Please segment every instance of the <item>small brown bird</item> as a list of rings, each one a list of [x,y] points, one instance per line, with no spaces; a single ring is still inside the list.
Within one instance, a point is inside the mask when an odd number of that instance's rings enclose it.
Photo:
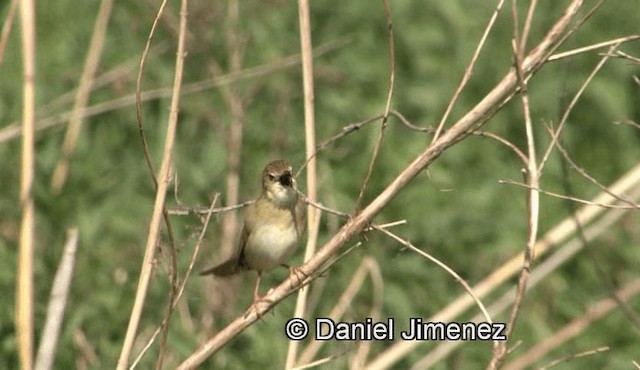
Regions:
[[[256,201],[247,207],[244,217],[244,225],[241,236],[238,252],[230,259],[214,267],[201,272],[200,275],[211,274],[222,277],[229,276],[245,270],[256,270],[258,275],[253,295],[254,304],[259,301],[259,287],[262,272],[270,270],[280,265],[288,267],[285,263],[292,255],[304,230],[305,215],[303,202],[299,199],[296,189],[296,181],[293,176],[292,167],[287,161],[279,160],[267,164],[262,173],[262,193]]]

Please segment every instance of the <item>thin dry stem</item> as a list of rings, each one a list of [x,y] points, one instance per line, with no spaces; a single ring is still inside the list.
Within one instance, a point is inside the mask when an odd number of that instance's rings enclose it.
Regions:
[[[181,1],[180,31],[176,61],[176,70],[174,80],[174,85],[164,150],[161,167],[159,173],[159,179],[149,233],[145,249],[145,254],[142,264],[138,287],[127,331],[118,363],[117,369],[122,370],[126,369],[130,358],[148,289],[160,232],[160,226],[164,211],[164,206],[170,175],[170,169],[176,135],[182,78],[185,54],[185,39],[187,19],[187,0]]]
[[[210,211],[206,208],[202,207],[196,208],[183,207],[175,208],[169,208],[168,211],[169,215],[177,215],[184,216],[194,214],[199,215],[212,213],[214,214],[227,212],[236,210],[247,206],[255,202],[255,200],[250,200],[238,204],[224,207],[215,208]]]
[[[625,199],[624,195],[620,196],[610,192],[606,187],[598,181],[586,171],[575,163],[570,156],[566,149],[561,145],[560,140],[555,140],[555,145],[558,150],[563,157],[566,163],[567,163],[581,176],[599,188],[602,192],[608,192],[610,195],[624,203],[634,208],[640,207],[640,205],[626,199]],[[553,135],[553,130],[549,129],[549,133]]]
[[[130,369],[135,368],[146,352],[154,342],[156,337],[167,324],[170,316],[179,302],[180,299],[183,294],[190,276],[192,272],[204,239],[210,221],[211,215],[214,215],[213,210],[219,198],[220,194],[216,193],[213,198],[209,210],[203,222],[203,226],[197,241],[187,270],[184,277],[179,286],[176,294],[169,311],[163,320],[162,324],[158,326],[141,351],[132,363]]]
[[[335,210],[318,203],[313,202],[305,195],[298,191],[298,194],[304,202],[321,211],[324,211],[328,213],[333,214],[340,217],[346,218],[350,217],[350,215],[346,213]]]
[[[334,321],[338,321],[342,318],[349,308],[357,294],[361,289],[366,277],[371,276],[373,287],[374,298],[372,304],[372,312],[374,313],[378,311],[380,307],[379,302],[382,298],[383,281],[380,278],[380,271],[375,260],[370,257],[365,257],[353,274],[347,286],[327,317]],[[322,347],[327,342],[314,340],[305,348],[297,361],[297,365],[311,363]]]
[[[63,143],[61,156],[54,170],[51,182],[52,191],[56,194],[60,192],[66,181],[69,169],[69,164],[70,158],[75,148],[80,132],[82,124],[82,111],[87,105],[92,88],[93,81],[100,62],[105,40],[108,23],[110,18],[113,0],[102,0],[97,15],[87,55],[82,73],[80,79],[74,104]]]
[[[527,290],[532,289],[546,277],[559,269],[562,265],[570,260],[580,251],[584,248],[585,242],[576,236],[557,248],[547,259],[536,265],[532,272],[531,277],[527,286]],[[464,343],[459,341],[448,341],[450,342],[441,343],[413,366],[411,370],[424,369],[428,368],[442,362],[447,356]],[[613,225],[621,219],[627,212],[624,210],[614,210],[608,212],[602,217],[587,227],[584,233],[585,238],[590,241],[609,231]],[[516,292],[516,287],[513,287],[492,303],[488,309],[495,316],[499,314],[512,305]],[[483,319],[482,315],[477,314],[470,321],[477,322]],[[636,191],[634,195],[636,197],[640,196],[640,191]]]
[[[300,62],[300,55],[293,55],[267,64],[243,70],[236,75],[228,75],[185,84],[181,90],[182,95],[194,94],[237,81],[261,77],[289,68],[297,66]],[[126,96],[114,99],[88,107],[82,110],[83,119],[115,110],[126,108],[136,103],[136,94]],[[39,131],[66,123],[69,119],[71,112],[67,111],[56,116],[37,119],[37,130]],[[172,88],[160,88],[158,89],[151,89],[141,93],[140,101],[145,102],[172,97]],[[0,143],[15,139],[21,136],[22,130],[20,123],[13,122],[0,130]],[[315,49],[314,57],[318,57],[343,46],[349,43],[351,39],[345,39],[327,43]]]
[[[570,57],[602,48],[609,46],[622,44],[623,43],[639,40],[640,39],[640,35],[631,35],[622,37],[594,44],[579,48],[574,49],[564,52],[555,54],[549,57],[549,61],[554,61]]]
[[[228,167],[226,183],[226,191],[225,204],[236,204],[239,198],[240,172],[244,122],[245,110],[242,96],[240,95],[239,84],[235,82],[221,87],[220,91],[231,115],[231,118],[227,149],[228,155]],[[246,37],[242,37],[238,26],[239,14],[239,0],[234,0],[227,3],[227,15],[225,19],[225,36],[227,51],[229,58],[229,69],[232,74],[239,73],[242,69],[243,58],[246,41]],[[234,243],[239,225],[237,213],[233,212],[227,214],[223,217],[221,226],[222,234],[220,240],[220,250],[222,255],[231,255],[235,247]],[[221,75],[222,68],[214,60],[211,67]]]
[[[298,10],[300,30],[300,44],[302,60],[304,104],[305,140],[307,187],[308,200],[313,203],[317,203],[317,166],[316,159],[313,153],[316,145],[315,128],[315,117],[313,67],[310,11],[308,0],[298,0]],[[307,206],[307,227],[309,231],[305,251],[304,261],[308,260],[316,252],[320,215],[319,209]],[[308,299],[309,289],[298,291],[294,313],[294,317],[304,317]],[[296,362],[299,342],[290,340],[285,365],[286,370],[292,368]]]
[[[167,4],[166,0],[161,3],[149,35],[140,62],[138,74],[137,73],[135,98],[136,108],[136,116],[145,159],[154,187],[158,190],[158,183],[150,156],[148,145],[143,125],[141,104],[142,102],[141,92],[142,86],[142,78],[146,64],[151,48],[151,44],[159,21]],[[162,325],[162,339],[156,365],[157,369],[161,368],[163,360],[164,350],[168,333],[169,321],[176,294],[177,278],[177,255],[173,233],[173,229],[166,209],[163,205],[162,214],[167,230],[171,255],[169,259],[169,266],[168,273],[170,284],[169,294],[166,313]]]
[[[574,338],[583,332],[594,322],[598,320],[615,308],[619,306],[614,299],[608,297],[597,302],[589,306],[584,315],[573,320],[562,328],[552,336],[542,342],[537,344],[520,357],[512,362],[506,365],[504,369],[514,370],[526,368],[543,356],[556,349],[562,344]],[[616,292],[616,296],[622,301],[625,302],[636,295],[640,294],[640,279],[635,279],[627,284]]]
[[[366,189],[373,173],[374,166],[377,159],[384,136],[385,129],[387,125],[394,90],[395,74],[395,51],[391,13],[390,5],[388,0],[384,0],[387,24],[389,43],[390,69],[388,94],[387,95],[387,99],[378,137],[374,145],[373,151],[365,178],[360,189],[358,196],[354,205],[354,215],[358,212]]]
[[[373,226],[375,229],[380,231],[405,246],[412,251],[428,259],[440,267],[453,277],[456,281],[462,285],[465,290],[475,302],[488,323],[492,323],[493,322],[483,303],[474,292],[470,285],[456,272],[451,268],[441,261],[429,254],[416,247],[410,242],[385,229]]]
[[[517,6],[517,0],[513,0],[512,5],[513,11],[514,35],[513,42],[515,66],[520,84],[520,94],[525,122],[525,129],[527,141],[527,155],[525,179],[530,186],[527,193],[527,210],[528,230],[523,263],[517,284],[516,293],[506,329],[507,339],[513,331],[527,286],[529,276],[535,255],[535,250],[539,221],[539,193],[534,189],[539,187],[539,177],[535,147],[535,140],[533,132],[528,95],[528,88],[522,68],[522,64],[524,57],[525,38],[520,39],[519,32]],[[498,369],[507,352],[507,340],[494,342],[493,356],[488,365],[488,369]],[[532,1],[528,12],[526,29],[528,31],[536,1]]]
[[[144,157],[153,182],[155,187],[158,188],[158,183],[150,156],[148,145],[144,131],[142,112],[142,103],[143,99],[142,92],[142,78],[151,46],[151,45],[157,26],[167,4],[169,0],[163,0],[159,8],[153,23],[141,57],[136,82],[136,92],[132,97],[133,102],[135,102],[136,110],[136,116],[140,135],[143,146]],[[174,94],[172,89],[170,94]],[[166,96],[170,96],[168,92]]]
[[[34,326],[34,283],[33,279],[35,218],[33,187],[35,174],[35,109],[36,87],[35,82],[36,60],[36,41],[35,0],[21,0],[19,6],[21,25],[21,32],[23,79],[22,126],[23,135],[21,151],[20,188],[21,220],[18,259],[15,320],[18,352],[21,368],[30,370],[33,366]]]
[[[42,333],[42,339],[39,346],[36,358],[35,367],[36,370],[47,370],[53,368],[57,343],[60,335],[60,330],[64,316],[69,291],[71,284],[75,262],[75,258],[78,242],[78,228],[73,228],[67,231],[67,240],[65,244],[62,257],[53,281],[47,312],[46,318]]]
[[[310,369],[330,362],[334,360],[343,356],[349,352],[348,350],[329,356],[323,358],[307,364],[290,369],[293,370],[301,370]]]
[[[589,224],[604,213],[605,209],[601,207],[586,205],[575,212],[575,216],[567,217],[539,239],[535,248],[538,259],[551,250],[551,248],[559,245],[576,232],[575,217],[579,220],[581,224]],[[488,276],[474,286],[473,290],[480,300],[510,279],[521,270],[523,257],[521,252],[497,268]],[[398,361],[413,351],[421,343],[413,341],[411,342],[400,342],[393,345],[388,349],[380,354],[371,362],[367,365],[367,369],[386,369],[391,367]],[[475,303],[466,293],[453,300],[450,304],[428,319],[430,321],[448,322],[454,320]],[[635,198],[640,196],[640,172],[640,165],[637,165],[609,188],[616,193],[624,193],[636,190]],[[592,203],[615,203],[619,201],[604,192],[593,198]],[[505,307],[513,301],[513,293],[505,299]],[[602,226],[601,230],[607,230],[613,221]],[[625,210],[614,210],[611,212],[618,212],[617,217],[621,216]],[[581,244],[576,244],[579,248]]]
[[[91,84],[91,92],[114,83],[115,82],[122,79],[126,79],[132,72],[139,61],[138,57],[134,57],[114,67],[95,77]],[[40,122],[42,117],[53,114],[58,110],[64,108],[66,105],[71,104],[75,101],[77,94],[77,88],[73,88],[39,107],[37,111],[38,122]],[[86,110],[86,106],[83,110],[82,119],[87,118],[87,115],[83,112]],[[71,111],[68,112],[68,117],[71,117]],[[68,119],[64,122],[67,123]]]
[[[614,194],[610,194],[617,199],[626,203],[628,203],[624,205],[595,203],[591,201],[571,196],[564,195],[544,190],[539,188],[533,189],[530,185],[510,180],[500,180],[499,183],[504,184],[514,185],[537,191],[542,194],[548,195],[560,199],[569,200],[578,203],[587,205],[591,205],[600,207],[612,209],[636,209],[640,207],[640,205],[635,203],[631,204],[627,204],[631,201],[625,197],[624,198],[618,195]],[[608,188],[606,192],[610,192]]]
[[[617,58],[628,60],[636,64],[640,64],[640,58],[632,56],[619,50],[617,50],[612,56],[612,57]],[[636,82],[638,82],[637,77],[638,76],[634,76]]]
[[[432,141],[432,145],[438,139],[444,129],[444,126],[454,106],[473,73],[473,70],[481,52],[487,39],[504,4],[505,0],[500,0],[497,5],[487,25],[470,61],[463,74],[461,81],[455,91],[439,123],[433,138]]]
[[[571,354],[567,355],[552,361],[546,365],[542,366],[539,370],[545,370],[555,366],[561,363],[566,362],[572,361],[572,360],[605,352],[611,349],[607,346],[602,346],[591,350],[583,351],[579,353]]]
[[[371,258],[366,260],[369,267],[369,273],[371,277],[373,288],[373,297],[370,311],[367,317],[371,317],[374,322],[379,320],[381,315],[383,303],[384,281],[379,265],[375,259]],[[358,345],[356,353],[351,362],[351,369],[361,369],[363,368],[369,354],[374,341],[360,341]]]
[[[362,121],[349,124],[342,127],[340,133],[334,135],[317,146],[316,150],[313,154],[314,157],[329,146],[348,135],[357,131],[364,126],[383,118],[382,114]],[[512,150],[519,158],[526,166],[527,159],[526,155],[517,147],[515,145],[499,135],[487,131],[473,130],[470,134],[477,136],[486,137],[496,141]],[[423,127],[415,125],[400,113],[394,110],[390,110],[389,115],[394,117],[404,126],[413,131],[424,133],[434,133],[435,129],[431,127]],[[306,164],[306,162],[298,171],[298,175]]]
[[[6,46],[8,42],[16,12],[18,5],[18,0],[12,0],[4,23],[2,29],[0,36],[0,65],[2,64],[4,57],[4,51],[6,50]]]
[[[599,62],[576,93],[564,112],[556,129],[552,137],[552,139],[540,162],[538,170],[541,173],[552,151],[555,146],[568,119],[571,112],[591,81],[604,65],[610,57],[605,55]],[[611,54],[621,44],[618,42],[610,47],[607,54]]]
[[[640,124],[633,121],[629,119],[627,119],[623,121],[617,121],[613,122],[613,124],[618,125],[627,125],[633,127],[631,128],[639,129],[640,131]]]

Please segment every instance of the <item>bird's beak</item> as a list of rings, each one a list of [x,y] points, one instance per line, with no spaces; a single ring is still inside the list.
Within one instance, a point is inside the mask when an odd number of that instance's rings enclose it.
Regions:
[[[291,173],[285,172],[284,174],[280,176],[279,181],[282,186],[288,187],[292,187],[293,183],[293,179]]]

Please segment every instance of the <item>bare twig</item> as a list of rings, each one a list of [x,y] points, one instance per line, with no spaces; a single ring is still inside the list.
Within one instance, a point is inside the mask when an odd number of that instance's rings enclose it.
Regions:
[[[514,185],[522,187],[539,192],[543,194],[547,195],[561,199],[568,200],[578,203],[587,205],[591,205],[605,208],[616,209],[635,209],[640,207],[640,205],[634,203],[630,205],[628,199],[622,199],[619,195],[613,194],[608,194],[613,196],[613,197],[626,203],[628,203],[624,205],[616,204],[610,204],[596,203],[583,199],[571,196],[564,195],[548,191],[538,188],[532,188],[531,185],[526,184],[510,180],[500,180],[499,183],[504,184]],[[606,191],[610,193],[609,189]]]
[[[72,280],[78,241],[78,228],[73,228],[67,231],[67,237],[60,263],[53,282],[47,311],[46,320],[43,329],[40,343],[36,357],[35,370],[47,370],[52,368],[55,357],[55,352],[66,307],[66,304]]]
[[[530,112],[528,93],[528,86],[522,68],[522,63],[524,59],[524,48],[526,44],[526,36],[520,38],[519,33],[517,6],[517,0],[512,1],[514,31],[512,43],[514,48],[515,67],[520,85],[520,94],[525,122],[525,129],[527,141],[527,154],[525,178],[527,183],[533,188],[537,188],[539,184],[539,175],[538,171],[534,137]],[[506,335],[507,339],[513,331],[527,286],[529,276],[535,255],[535,250],[539,221],[539,192],[530,188],[527,194],[527,210],[528,230],[523,262],[518,281],[514,300],[507,325]],[[493,356],[488,365],[488,369],[498,369],[507,352],[507,340],[494,342]],[[537,1],[531,1],[525,25],[525,35],[528,35],[531,20]]]
[[[210,212],[206,214],[206,216],[203,222],[203,226],[197,241],[186,273],[177,290],[175,297],[171,303],[170,309],[168,313],[164,318],[162,324],[158,326],[141,351],[132,363],[130,369],[135,368],[146,352],[154,342],[156,337],[167,324],[170,316],[177,305],[182,295],[191,274],[204,239],[210,220],[211,215],[214,215],[213,210],[219,198],[220,194],[216,192],[209,208]]]
[[[504,0],[499,0],[499,1],[488,23],[469,63],[457,88],[449,102],[449,103],[442,117],[432,140],[432,144],[437,140],[444,129],[444,126],[453,108],[464,88],[470,79],[473,73],[473,69],[477,61],[487,39],[504,4]]]
[[[20,183],[20,203],[22,209],[18,258],[17,285],[15,320],[18,352],[21,368],[30,370],[33,366],[34,328],[33,324],[34,304],[33,262],[34,254],[35,213],[33,189],[35,173],[35,96],[36,90],[35,79],[36,63],[35,0],[20,0],[19,8],[21,24],[21,34],[23,74],[22,128],[23,132]]]
[[[136,106],[136,116],[145,159],[154,186],[157,191],[159,190],[158,181],[151,160],[143,124],[141,107],[142,101],[141,93],[142,87],[142,78],[151,47],[151,43],[155,34],[155,30],[167,4],[167,0],[164,0],[161,4],[155,18],[146,43],[140,62],[138,74],[137,73],[135,98]],[[167,310],[162,325],[162,334],[163,334],[156,364],[156,368],[160,369],[162,365],[165,345],[168,334],[169,321],[176,293],[177,277],[177,255],[173,233],[173,229],[166,209],[163,204],[162,214],[167,230],[171,255],[169,259],[169,269],[168,273],[170,283]],[[176,86],[173,91],[175,95]],[[171,176],[168,172],[166,176]]]
[[[316,150],[313,154],[314,157],[318,155],[320,151],[324,150],[329,146],[348,135],[357,131],[364,126],[383,118],[383,114],[361,121],[353,123],[343,126],[340,132],[334,135],[317,146]],[[478,130],[474,130],[469,133],[476,136],[486,137],[496,141],[512,150],[520,159],[525,165],[528,157],[518,148],[515,145],[499,135],[486,131]],[[425,127],[417,126],[412,123],[405,117],[401,113],[394,110],[390,110],[389,115],[394,117],[404,126],[413,131],[424,133],[434,133],[435,129],[431,127]],[[298,171],[296,177],[306,165],[306,164],[305,162]]]
[[[518,80],[515,71],[509,71],[503,78],[482,100],[403,169],[399,175],[374,199],[359,213],[351,219],[334,235],[326,243],[309,261],[299,267],[300,272],[310,277],[316,272],[338,252],[344,244],[364,230],[375,216],[410,182],[446,150],[470,134],[471,130],[486,122],[484,118],[511,96],[518,88]],[[265,313],[303,284],[294,277],[289,278],[265,295],[264,301],[254,306],[246,316],[241,316],[204,343],[193,353],[179,365],[177,369],[189,369],[197,366],[249,326]],[[574,20],[582,4],[581,0],[573,0],[538,45],[534,47],[522,64],[523,74],[528,77],[540,68],[554,49],[558,47],[557,43],[570,23]]]
[[[379,264],[372,258],[368,258],[362,261],[367,263],[369,268],[373,289],[373,296],[370,310],[367,317],[371,317],[374,322],[380,319],[383,303],[383,298],[384,282]],[[373,341],[360,341],[357,351],[350,364],[350,368],[355,369],[360,369],[364,368],[367,358],[373,344]]]
[[[614,308],[619,307],[617,303],[612,298],[608,297],[593,304],[587,309],[585,314],[573,320],[553,335],[542,342],[537,344],[520,357],[509,364],[504,368],[513,370],[526,368],[546,354],[550,351],[556,349],[562,344],[574,338],[588,328],[594,322],[600,319]],[[640,294],[640,279],[635,279],[627,284],[615,293],[621,300],[625,302],[636,295]]]
[[[496,134],[490,132],[478,130],[473,130],[472,135],[490,138],[490,139],[494,140],[512,150],[518,157],[525,166],[527,163],[527,156],[514,144],[510,142],[506,139]]]
[[[187,207],[172,208],[168,209],[168,215],[178,215],[183,216],[193,214],[197,214],[197,215],[213,213],[213,214],[222,213],[239,209],[247,206],[255,202],[255,200],[250,200],[238,204],[224,207],[215,208],[210,211],[206,208],[202,207],[198,208],[185,208]]]
[[[557,245],[557,249],[547,259],[536,265],[531,275],[527,289],[531,289],[574,257],[584,248],[585,243],[576,236],[561,245]],[[460,341],[451,341],[439,344],[419,361],[415,363],[411,370],[425,369],[440,363],[455,349],[465,343]],[[626,210],[614,209],[589,225],[585,230],[584,235],[587,241],[591,241],[605,233],[626,214]],[[492,303],[488,309],[496,316],[512,305],[516,292],[516,287],[513,287]],[[539,243],[539,247],[545,247],[561,241],[553,235],[551,239],[546,238],[552,233],[547,233]],[[513,260],[513,268],[509,271],[515,273],[518,268],[517,264],[521,264],[521,257],[517,260]],[[477,314],[470,320],[476,322],[484,319],[481,314]],[[439,317],[443,320],[454,320],[455,316],[451,315],[445,318]],[[640,197],[640,190],[634,190],[633,197]]]
[[[18,0],[11,0],[5,21],[3,25],[1,34],[0,35],[0,65],[2,64],[4,57],[4,51],[6,50],[6,46],[8,42],[15,14],[18,4]]]
[[[622,43],[634,41],[640,39],[640,35],[630,35],[628,36],[622,37],[607,41],[590,45],[560,53],[555,54],[549,57],[549,61],[554,61],[577,55],[583,53],[613,45],[618,45]]]
[[[497,268],[489,275],[472,288],[475,293],[481,300],[521,270],[523,254],[519,253]],[[573,217],[567,217],[539,239],[535,248],[537,257],[539,258],[563,242],[576,232],[576,225]],[[377,370],[389,368],[416,348],[421,343],[414,341],[396,343],[380,354],[371,362],[365,368]],[[462,294],[426,321],[434,321],[445,322],[454,320],[475,303],[467,294]],[[609,188],[615,193],[634,192],[629,195],[635,198],[640,197],[640,165],[637,165]],[[583,224],[589,224],[606,210],[601,207],[587,205],[582,207],[575,213],[575,217]],[[601,204],[620,202],[606,193],[601,193],[593,199],[592,203]],[[612,211],[611,216],[615,216],[603,223],[599,230],[609,229],[611,224],[620,217],[626,211],[617,209]],[[569,253],[564,253],[563,261],[567,259],[566,254],[574,253],[582,247],[582,243],[575,243]],[[503,309],[513,302],[514,292],[509,295],[505,295]],[[492,307],[491,312],[497,311]],[[555,264],[551,269],[557,268]],[[589,232],[588,237],[593,237]],[[430,363],[436,363],[436,359]]]
[[[582,352],[568,355],[562,357],[552,361],[548,364],[543,366],[538,370],[545,370],[564,362],[568,362],[576,359],[601,353],[611,349],[607,346],[602,346],[591,350],[583,351]]]
[[[181,90],[181,95],[194,94],[237,81],[265,76],[281,70],[297,66],[300,62],[300,55],[293,55],[267,64],[243,70],[236,75],[228,75],[185,84]],[[125,108],[135,104],[137,97],[133,94],[93,105],[82,110],[82,119],[119,109]],[[68,122],[71,112],[65,112],[56,116],[44,118],[37,120],[37,132],[46,129]],[[141,93],[141,102],[145,102],[172,97],[172,88],[160,88],[158,89],[151,89]],[[0,143],[15,139],[21,136],[22,130],[18,122],[14,122],[0,130]],[[314,57],[320,56],[337,49],[349,43],[351,39],[344,39],[324,44],[314,50]]]
[[[378,137],[375,143],[367,172],[354,205],[354,209],[353,213],[355,214],[359,211],[360,205],[366,189],[373,173],[374,166],[377,159],[384,136],[385,128],[386,128],[394,90],[395,72],[395,50],[390,5],[388,0],[383,0],[385,8],[389,41],[390,70],[389,81],[389,85],[387,99]]]
[[[360,290],[367,276],[371,276],[374,288],[374,300],[372,304],[372,312],[376,313],[382,298],[383,281],[381,280],[379,268],[375,260],[370,257],[366,257],[360,264],[353,274],[348,285],[338,299],[332,310],[327,317],[334,321],[338,321],[342,318],[349,308],[355,297]],[[326,342],[314,340],[306,347],[298,359],[297,364],[306,364],[311,362]]]
[[[349,350],[346,350],[339,353],[329,356],[323,358],[310,363],[305,364],[291,369],[292,370],[302,370],[314,368],[327,363],[343,356],[349,352]]]
[[[628,200],[622,195],[617,195],[609,192],[609,190],[586,171],[575,163],[570,156],[566,149],[561,145],[560,140],[555,140],[555,145],[556,147],[563,157],[566,163],[567,163],[579,174],[590,182],[598,187],[601,191],[605,192],[624,203],[636,208],[640,206],[640,205]],[[554,136],[553,130],[549,129],[549,133]]]
[[[170,168],[176,133],[184,62],[185,54],[185,40],[187,17],[187,8],[188,0],[181,1],[180,33],[176,61],[176,70],[174,80],[174,88],[172,97],[164,151],[161,167],[159,173],[159,179],[149,233],[145,249],[145,254],[142,265],[138,287],[132,311],[117,369],[122,370],[126,369],[132,350],[137,330],[149,285],[157,245],[160,232],[160,224],[163,216],[164,206],[170,173]]]
[[[612,55],[611,56],[615,58],[619,58],[623,59],[628,60],[636,64],[640,64],[640,58],[632,56],[619,50],[618,50]],[[640,36],[637,37],[640,38]]]
[[[640,129],[640,124],[633,121],[629,119],[622,121],[617,121],[613,122],[613,124],[620,125],[628,125],[634,128],[639,129]]]
[[[410,242],[385,229],[373,226],[376,230],[380,231],[403,245],[412,251],[428,259],[443,269],[457,281],[465,290],[470,297],[474,300],[482,314],[489,324],[493,322],[489,314],[484,305],[467,282],[456,272],[451,268],[441,261],[429,254],[416,247]]]
[[[70,158],[75,148],[80,132],[82,124],[82,111],[87,105],[92,88],[91,86],[100,62],[108,24],[110,18],[113,0],[102,0],[96,18],[94,27],[83,70],[79,82],[74,104],[63,143],[61,156],[54,170],[51,182],[51,187],[54,193],[59,193],[64,185],[68,174]]]
[[[136,90],[134,98],[136,109],[136,115],[140,137],[142,142],[145,160],[156,190],[158,186],[158,183],[150,156],[149,149],[144,129],[141,104],[143,100],[142,93],[142,78],[145,68],[151,45],[157,26],[167,4],[169,0],[163,0],[159,8],[153,23],[141,57],[136,82]]]
[[[608,56],[604,56],[599,62],[576,93],[564,112],[552,137],[552,140],[544,154],[540,162],[538,171],[541,173],[550,155],[553,148],[555,147],[558,140],[569,116],[578,101],[594,77],[604,65],[609,58]],[[609,48],[608,54],[611,54],[621,43],[616,43]]]

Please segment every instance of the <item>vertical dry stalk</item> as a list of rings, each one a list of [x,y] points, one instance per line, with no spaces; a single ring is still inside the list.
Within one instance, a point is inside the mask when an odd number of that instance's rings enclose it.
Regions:
[[[317,202],[317,162],[314,155],[315,149],[315,124],[314,101],[313,62],[313,52],[311,38],[311,31],[309,5],[309,0],[298,0],[303,80],[305,127],[305,144],[307,163],[307,195],[310,201]],[[317,209],[307,205],[307,222],[308,236],[305,251],[304,261],[310,259],[316,251],[320,213]],[[294,317],[304,317],[309,289],[299,290],[296,302]],[[285,368],[290,369],[295,365],[299,345],[298,341],[290,341],[288,351]]]
[[[164,336],[168,331],[168,325],[171,314],[178,304],[181,297],[185,289],[190,277],[205,236],[214,208],[217,203],[219,197],[219,193],[216,193],[212,201],[205,219],[197,241],[195,246],[186,272],[184,276],[176,290],[175,294],[170,301],[170,306],[161,324],[154,332],[148,340],[147,343],[139,353],[132,363],[130,368],[135,368],[146,352],[154,342],[158,334],[163,330],[163,341],[160,348],[164,348],[166,337]],[[161,352],[158,357],[157,365],[161,365],[162,363],[163,354]]]
[[[34,210],[33,187],[35,172],[35,148],[34,144],[35,124],[35,65],[36,61],[35,14],[35,2],[31,0],[20,0],[21,38],[23,54],[23,94],[22,121],[23,127],[21,167],[20,201],[22,209],[22,215],[20,231],[20,246],[18,260],[17,282],[16,293],[16,327],[20,364],[23,369],[31,369],[33,365],[33,347],[34,343],[33,322],[34,291],[33,280],[34,232]]]
[[[524,253],[524,257],[517,285],[516,292],[505,335],[509,337],[513,331],[527,286],[529,276],[535,256],[535,248],[537,237],[539,221],[539,191],[539,175],[535,147],[535,143],[530,112],[527,80],[522,71],[522,64],[531,23],[537,1],[532,1],[527,16],[522,39],[519,35],[517,0],[512,0],[512,6],[514,30],[512,42],[514,50],[515,67],[520,85],[520,95],[525,123],[525,128],[527,143],[527,155],[525,179],[530,188],[527,191],[527,209],[528,231]],[[507,351],[507,341],[495,341],[493,355],[488,365],[488,369],[498,369]]]
[[[100,60],[104,44],[108,22],[110,18],[113,0],[103,0],[99,9],[94,27],[93,33],[84,67],[81,76],[73,109],[63,144],[62,151],[62,155],[55,168],[51,182],[51,186],[54,193],[59,193],[64,185],[67,177],[69,165],[69,161],[75,147],[80,131],[82,123],[82,113],[88,102],[93,82]]]
[[[161,224],[168,185],[170,180],[170,169],[176,133],[182,80],[185,55],[185,37],[186,33],[188,0],[181,0],[180,27],[172,98],[162,162],[158,177],[158,185],[150,227],[136,295],[129,323],[117,367],[118,370],[125,370],[128,365],[145,301],[148,289],[155,256],[155,252],[159,237]]]
[[[67,240],[65,244],[63,254],[57,271],[53,283],[50,296],[45,323],[42,333],[42,337],[36,358],[35,370],[46,370],[51,369],[55,358],[55,351],[60,333],[60,329],[63,319],[73,274],[76,253],[78,241],[78,228],[72,228],[67,233]]]
[[[230,205],[237,204],[239,196],[240,169],[243,133],[244,110],[242,98],[239,93],[238,83],[236,82],[221,89],[222,94],[226,101],[231,113],[231,120],[228,151],[228,167],[225,204]],[[242,46],[240,41],[238,24],[239,14],[239,0],[233,0],[228,3],[228,12],[225,36],[227,41],[227,47],[229,51],[229,65],[231,75],[240,73],[242,66]],[[238,228],[238,217],[237,212],[230,212],[224,215],[222,223],[222,232],[220,249],[222,255],[232,255],[234,248],[234,244]]]

